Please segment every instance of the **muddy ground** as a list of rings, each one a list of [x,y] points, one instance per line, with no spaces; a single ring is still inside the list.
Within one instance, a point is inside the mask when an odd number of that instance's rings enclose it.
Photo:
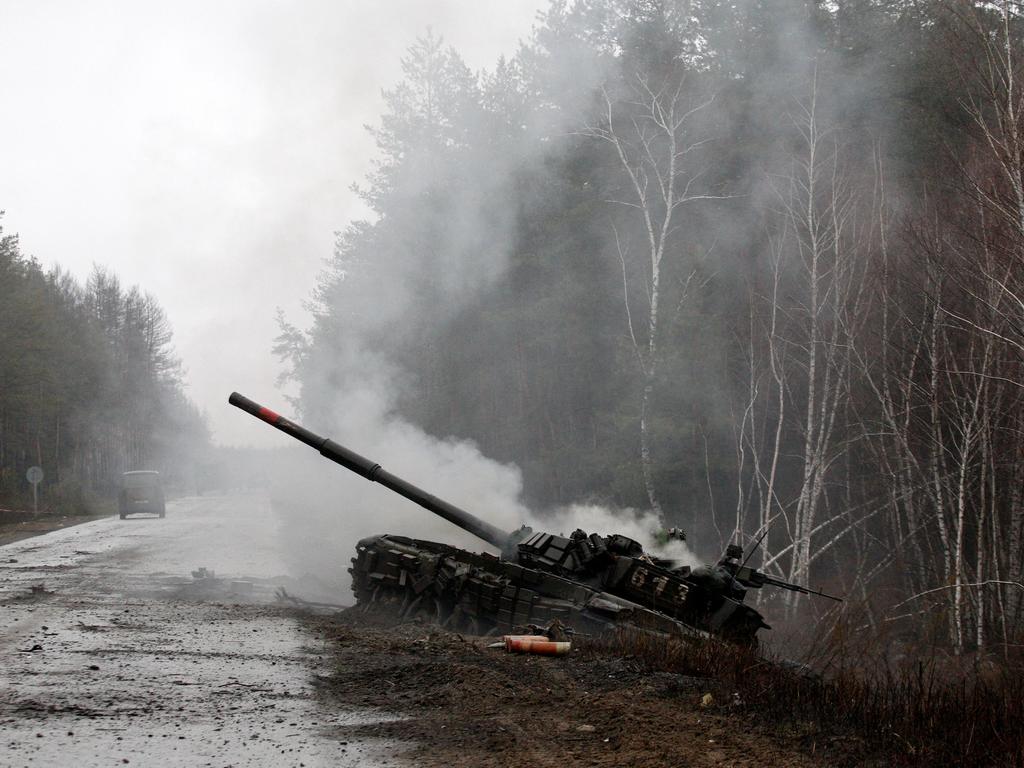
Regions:
[[[576,765],[653,767],[658,766],[828,766],[862,764],[839,742],[822,743],[798,726],[766,723],[737,707],[730,693],[711,680],[644,671],[636,660],[594,655],[585,651],[555,658],[514,655],[485,647],[495,639],[466,637],[417,623],[389,626],[379,617],[368,618],[354,609],[333,619],[309,618],[309,628],[332,643],[335,672],[320,681],[320,694],[340,707],[383,708],[406,716],[394,722],[355,724],[338,730],[339,737],[395,740],[407,745],[395,754],[419,766],[519,766],[534,768]]]

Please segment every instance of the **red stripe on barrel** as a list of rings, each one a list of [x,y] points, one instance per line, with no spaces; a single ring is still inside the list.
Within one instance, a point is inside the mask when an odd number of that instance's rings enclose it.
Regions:
[[[258,413],[259,418],[271,424],[276,424],[281,417],[276,413],[268,408],[260,407]]]

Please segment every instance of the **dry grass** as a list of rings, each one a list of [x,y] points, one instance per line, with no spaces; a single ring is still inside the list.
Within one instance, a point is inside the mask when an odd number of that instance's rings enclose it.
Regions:
[[[774,722],[796,726],[816,740],[830,742],[850,736],[865,760],[870,758],[888,765],[1024,766],[1024,670],[1008,665],[975,665],[955,671],[937,655],[904,661],[898,666],[878,661],[868,663],[863,644],[854,655],[832,636],[812,650],[813,668],[825,670],[818,674],[749,649],[716,641],[686,641],[636,633],[625,633],[587,643],[585,651],[631,657],[648,670],[711,678],[727,693],[731,705]],[[886,657],[880,652],[874,658]]]

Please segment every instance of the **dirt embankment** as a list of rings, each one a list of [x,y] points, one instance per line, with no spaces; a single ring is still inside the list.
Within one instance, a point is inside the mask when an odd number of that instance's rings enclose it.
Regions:
[[[387,628],[351,611],[337,619],[311,619],[317,634],[333,640],[336,654],[336,674],[321,681],[320,693],[340,706],[377,707],[406,715],[406,720],[355,726],[338,733],[340,738],[382,738],[414,744],[402,756],[421,766],[537,767],[577,765],[606,766],[828,766],[852,763],[832,745],[819,744],[795,727],[772,727],[736,706],[729,693],[709,680],[678,675],[645,673],[635,660],[581,653],[555,658],[511,655],[485,647],[494,638],[469,638],[424,625],[410,624]]]

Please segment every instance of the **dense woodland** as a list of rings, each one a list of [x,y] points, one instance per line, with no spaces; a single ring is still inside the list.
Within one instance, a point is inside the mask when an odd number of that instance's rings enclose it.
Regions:
[[[165,314],[154,297],[135,287],[124,289],[115,275],[96,266],[84,286],[58,267],[46,273],[37,261],[22,254],[17,237],[0,233],[0,401],[0,506],[17,508],[31,503],[31,487],[26,480],[26,470],[34,464],[43,468],[46,476],[39,490],[44,508],[73,512],[95,509],[97,500],[113,497],[121,472],[136,469],[162,469],[170,486],[190,481],[195,469],[191,462],[209,445],[209,434],[203,417],[182,391],[180,365],[171,348],[172,333]]]
[[[880,0],[585,0],[553,3],[514,57],[476,74],[437,35],[426,34],[409,49],[403,82],[385,94],[386,112],[372,130],[380,148],[374,171],[359,190],[376,216],[345,228],[314,298],[315,321],[307,332],[283,323],[278,349],[301,387],[298,405],[316,424],[330,423],[336,393],[368,367],[387,366],[401,382],[400,413],[434,434],[471,438],[490,456],[522,467],[529,503],[542,508],[584,499],[658,512],[666,524],[685,526],[697,550],[708,556],[733,537],[747,544],[769,530],[751,562],[780,577],[841,591],[874,629],[899,627],[901,617],[957,650],[1010,647],[1024,627],[1024,103],[1024,20],[1018,2]]]

